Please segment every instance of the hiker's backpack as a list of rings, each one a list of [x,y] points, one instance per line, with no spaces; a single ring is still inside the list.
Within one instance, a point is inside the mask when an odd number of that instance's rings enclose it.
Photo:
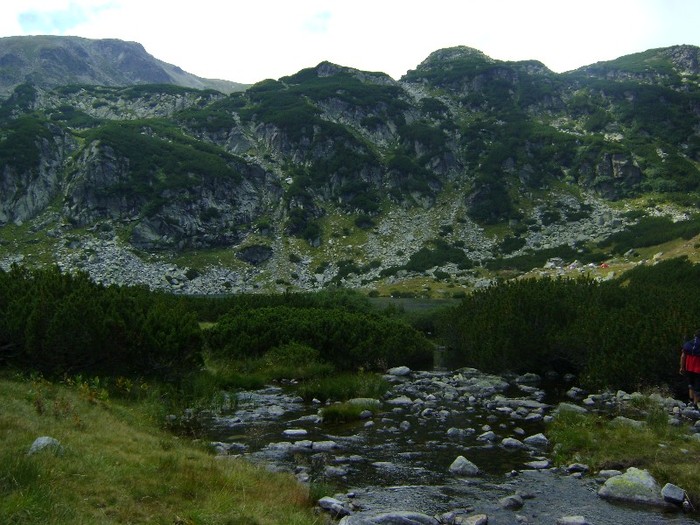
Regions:
[[[683,350],[686,355],[700,356],[700,337],[696,337],[691,341],[685,342],[683,346]]]

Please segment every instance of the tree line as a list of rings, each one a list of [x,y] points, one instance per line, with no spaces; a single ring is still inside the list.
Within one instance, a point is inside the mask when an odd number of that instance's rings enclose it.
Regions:
[[[53,376],[84,374],[103,376],[148,377],[171,381],[198,372],[204,364],[204,354],[206,350],[221,358],[235,360],[262,357],[273,350],[293,344],[305,345],[317,351],[320,359],[339,371],[374,370],[407,362],[417,367],[431,366],[432,346],[422,334],[403,321],[382,312],[373,311],[367,300],[358,293],[341,291],[310,294],[244,295],[223,298],[175,296],[138,287],[103,286],[95,283],[84,273],[63,273],[57,268],[30,270],[16,266],[7,272],[0,271],[0,364]],[[213,323],[213,328],[202,330],[201,321]]]
[[[600,282],[589,279],[532,279],[507,281],[470,294],[457,306],[413,318],[374,308],[360,293],[343,290],[293,294],[228,296],[224,298],[175,296],[138,287],[99,286],[85,274],[64,274],[56,268],[32,270],[16,267],[0,274],[0,366],[12,366],[53,376],[77,374],[150,377],[171,380],[202,369],[205,352],[234,361],[277,355],[274,351],[296,345],[312,348],[319,360],[338,371],[381,370],[401,364],[420,370],[431,366],[433,344],[424,333],[430,331],[438,344],[448,345],[452,367],[471,366],[490,372],[573,372],[590,388],[634,389],[660,385],[680,386],[678,359],[680,344],[700,326],[700,266],[682,258],[636,267],[615,280]],[[199,326],[203,320],[213,324],[205,330]]]
[[[678,365],[680,344],[700,326],[700,266],[680,257],[650,266],[638,266],[615,280],[599,282],[587,278],[573,279],[530,279],[504,282],[466,297],[459,306],[446,312],[438,322],[438,330],[450,349],[454,366],[469,365],[486,371],[543,372],[550,370],[578,373],[584,384],[593,388],[636,389],[644,386],[661,385],[677,386],[679,382]]]

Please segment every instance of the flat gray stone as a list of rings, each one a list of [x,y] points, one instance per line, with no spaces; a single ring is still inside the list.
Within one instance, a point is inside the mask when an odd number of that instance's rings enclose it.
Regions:
[[[304,429],[287,429],[283,431],[283,435],[286,437],[302,437],[307,435],[308,431]]]
[[[355,515],[345,516],[339,523],[339,525],[440,525],[439,521],[432,517],[418,512],[402,511],[398,511],[369,516],[359,516]]]
[[[551,463],[549,460],[545,459],[543,460],[536,460],[525,463],[524,465],[529,468],[537,470],[541,470],[546,469],[550,467]]]

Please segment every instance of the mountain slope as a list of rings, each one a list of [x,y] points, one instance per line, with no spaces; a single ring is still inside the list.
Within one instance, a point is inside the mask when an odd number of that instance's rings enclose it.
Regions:
[[[326,62],[280,79],[260,82],[243,92],[225,93],[157,84],[124,87],[19,85],[0,107],[0,252],[57,260],[69,268],[83,268],[99,279],[127,281],[150,275],[145,284],[194,292],[293,288],[310,289],[333,284],[386,289],[408,282],[441,282],[440,286],[471,287],[503,270],[540,267],[551,257],[597,263],[617,255],[622,247],[662,244],[663,230],[688,239],[700,233],[696,217],[700,192],[700,84],[696,66],[699,48],[678,46],[637,54],[563,74],[553,73],[537,61],[501,62],[465,46],[436,51],[398,82],[383,73],[370,73]],[[174,277],[161,267],[154,275],[146,268],[151,257],[171,268],[190,268]],[[681,234],[661,219],[639,220],[648,216],[665,215],[688,224]],[[638,244],[619,236],[634,231]]]
[[[186,72],[180,68],[159,60],[148,54],[140,44],[113,39],[94,40],[77,37],[49,36],[20,36],[0,38],[0,98],[7,97],[18,84],[30,82],[39,87],[48,88],[72,84],[110,86],[128,86],[136,84],[169,84],[198,89],[214,89],[226,93],[243,90],[245,85],[229,81],[204,79]]]

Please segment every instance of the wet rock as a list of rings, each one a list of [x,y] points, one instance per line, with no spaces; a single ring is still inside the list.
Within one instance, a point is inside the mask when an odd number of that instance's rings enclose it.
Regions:
[[[588,413],[587,409],[583,407],[569,403],[562,402],[556,407],[555,413],[566,412],[570,412],[582,414]]]
[[[338,448],[339,446],[337,442],[330,440],[324,441],[313,442],[311,446],[312,450],[316,452],[326,452],[331,451]]]
[[[608,469],[606,470],[602,470],[597,474],[601,477],[605,479],[608,479],[615,476],[619,476],[622,475],[622,472],[618,470],[612,469]]]
[[[570,398],[576,400],[580,399],[586,396],[587,392],[580,388],[576,387],[572,387],[567,391],[566,395]]]
[[[279,417],[285,414],[285,411],[283,407],[276,405],[268,407],[267,408],[267,413],[271,416],[275,417]]]
[[[47,436],[43,436],[35,439],[30,448],[27,454],[32,455],[46,450],[52,452],[57,455],[63,454],[64,450],[62,444],[57,439]]]
[[[511,449],[520,449],[524,448],[525,445],[520,440],[513,438],[505,438],[501,441],[501,445],[506,448]]]
[[[348,472],[347,468],[340,466],[326,466],[324,469],[324,475],[327,477],[342,477],[347,476]]]
[[[302,437],[307,435],[308,431],[304,429],[285,429],[282,434],[286,437],[294,438],[295,437]]]
[[[466,428],[466,429],[451,427],[446,432],[447,437],[454,439],[463,439],[475,433],[475,430],[472,428]]]
[[[664,500],[675,505],[682,506],[686,498],[686,492],[681,488],[677,486],[670,483],[668,483],[661,489],[661,494]]]
[[[413,400],[407,396],[403,395],[404,396],[399,396],[388,400],[387,403],[394,406],[409,406],[414,404]]]
[[[631,466],[624,474],[610,478],[603,485],[598,492],[599,496],[605,499],[649,505],[659,507],[664,507],[668,505],[664,500],[661,494],[661,489],[655,479],[650,475],[648,471],[639,469]]]
[[[549,446],[549,440],[543,433],[539,433],[525,438],[523,441],[525,444],[536,447],[545,447]]]
[[[435,518],[422,513],[406,511],[398,511],[369,516],[356,516],[358,515],[345,516],[339,523],[339,525],[441,525]]]
[[[574,463],[569,465],[566,469],[567,474],[568,473],[585,473],[589,471],[590,470],[589,466],[584,464],[578,463]]]
[[[341,501],[331,497],[324,497],[319,499],[317,503],[320,508],[330,513],[335,517],[343,517],[351,514],[351,512],[345,507]]]
[[[387,373],[389,375],[403,377],[408,375],[411,373],[411,369],[409,367],[405,366],[398,366],[400,367],[395,367],[388,370]]]
[[[541,459],[543,460],[536,460],[528,462],[525,463],[525,466],[529,468],[537,470],[541,470],[546,469],[550,467],[551,463],[550,461],[546,459]]]
[[[463,456],[459,455],[450,466],[449,470],[452,474],[460,476],[475,476],[480,474],[480,470],[475,464],[468,460]]]
[[[492,442],[496,440],[497,438],[496,434],[493,431],[489,430],[479,435],[476,439],[479,441],[485,441]]]
[[[524,503],[522,498],[518,495],[512,495],[501,498],[499,501],[499,505],[504,509],[509,510],[517,510],[523,507]]]
[[[217,455],[227,455],[231,454],[242,453],[246,451],[248,447],[244,444],[236,443],[213,442],[209,444],[213,449]]]
[[[470,515],[474,510],[472,506],[467,506],[466,508],[452,511],[444,513],[438,518],[441,523],[447,525],[461,525],[468,522],[466,521],[470,516]]]
[[[462,516],[458,516],[454,517],[451,521],[446,519],[443,516],[443,522],[447,525],[488,525],[488,516],[485,514],[474,514],[476,515]]]
[[[557,518],[556,525],[591,525],[583,516],[567,516],[565,517]]]

